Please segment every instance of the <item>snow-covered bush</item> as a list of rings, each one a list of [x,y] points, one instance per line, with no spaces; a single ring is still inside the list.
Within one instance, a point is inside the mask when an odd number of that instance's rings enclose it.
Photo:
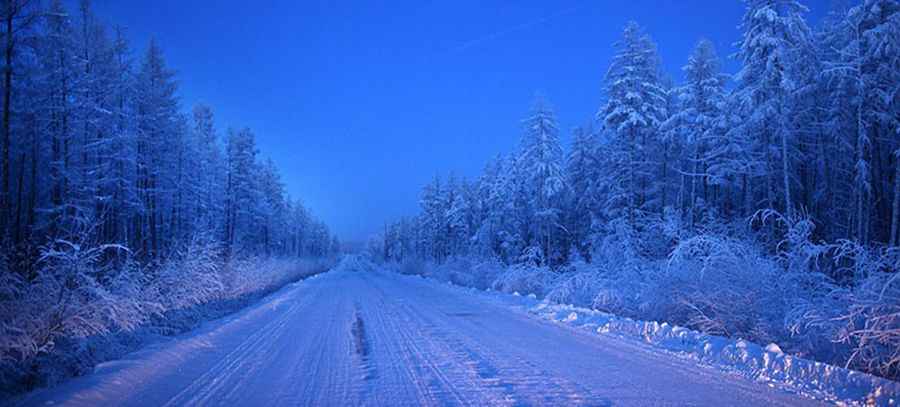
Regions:
[[[514,265],[510,267],[493,282],[492,287],[495,290],[510,293],[533,294],[541,298],[553,287],[558,275],[546,267],[527,264]]]
[[[832,286],[827,276],[818,272],[820,260],[828,253],[830,246],[811,242],[812,223],[803,216],[787,219],[774,212],[768,212],[760,215],[761,220],[776,220],[786,236],[777,256],[768,255],[761,246],[748,239],[739,239],[712,232],[694,234],[676,230],[679,226],[665,221],[653,228],[674,244],[665,262],[643,254],[649,252],[636,242],[640,235],[634,228],[615,224],[611,233],[597,243],[594,254],[595,280],[576,275],[562,281],[558,289],[560,293],[567,293],[574,282],[589,283],[597,292],[592,303],[595,309],[637,319],[666,321],[710,333],[750,339],[762,343],[777,342],[793,352],[836,354],[830,339],[821,340],[823,331],[812,336],[815,326],[800,321],[815,311],[795,312],[799,305],[819,306]],[[798,335],[801,331],[810,336]]]
[[[588,270],[561,275],[559,279],[552,289],[548,293],[546,298],[554,303],[565,304],[569,304],[581,307],[589,307],[593,305],[594,300],[600,292],[602,288],[599,277],[595,271]]]
[[[600,274],[596,268],[582,261],[577,261],[564,269],[552,288],[547,294],[546,298],[552,302],[560,304],[569,304],[581,307],[592,307],[594,300],[603,288],[601,280]]]
[[[21,373],[22,366],[18,365],[19,361],[37,352],[38,347],[31,332],[35,332],[40,321],[33,321],[29,316],[35,310],[25,305],[33,305],[25,301],[29,285],[25,279],[8,269],[4,259],[0,258],[0,383],[7,383]]]
[[[194,240],[167,261],[162,264],[155,274],[152,284],[148,288],[154,298],[158,298],[166,310],[178,310],[192,307],[222,298],[225,294],[220,268],[220,252],[217,245],[207,240]]]
[[[889,273],[879,272],[871,275],[850,293],[850,305],[842,317],[847,324],[846,328],[840,331],[839,339],[851,346],[852,352],[846,364],[849,367],[875,372],[886,377],[900,378],[900,272]]]
[[[896,378],[900,377],[900,251],[896,248],[869,248],[852,241],[841,241],[835,255],[837,262],[847,264],[845,271],[855,276],[855,284],[846,288],[838,288],[831,294],[840,300],[836,303],[841,306],[838,317],[832,317],[827,321],[838,321],[840,325],[831,324],[833,339],[847,346],[849,353],[845,365],[854,368],[877,373],[885,377]],[[808,320],[810,324],[827,323],[818,315]]]
[[[401,274],[412,275],[421,275],[425,273],[425,265],[423,261],[417,258],[413,257],[409,257],[404,259],[399,265],[399,271]]]
[[[124,248],[114,245],[100,245],[92,247],[83,243],[58,240],[44,248],[39,262],[38,275],[31,283],[25,299],[33,310],[29,317],[41,321],[41,325],[33,326],[30,335],[35,341],[35,353],[49,351],[58,338],[84,338],[95,335],[102,335],[117,330],[130,330],[146,321],[148,316],[142,309],[143,304],[134,295],[133,288],[137,282],[127,280],[140,278],[133,270],[112,268],[102,263],[102,258],[109,251],[118,251]],[[114,283],[104,285],[104,280]],[[121,289],[125,292],[118,292],[114,290]],[[27,358],[32,355],[22,355]]]
[[[333,264],[333,259],[259,258],[247,258],[239,260],[234,260],[224,265],[221,272],[225,287],[226,298],[237,299],[252,295],[269,292],[288,283],[298,279],[328,270]]]
[[[471,287],[476,286],[476,280],[473,261],[465,257],[459,256],[451,258],[440,264],[430,265],[428,275],[441,281],[446,281],[457,285]]]
[[[424,272],[418,273],[427,277],[461,286],[472,287],[484,290],[490,288],[499,275],[503,273],[506,268],[499,260],[493,259],[482,260],[480,259],[461,256],[455,256],[442,263],[438,264],[429,264],[421,266]],[[404,267],[401,263],[401,273]]]
[[[638,238],[637,233],[634,228],[630,226],[626,220],[622,219],[614,219],[607,224],[603,230],[597,231],[594,235],[592,247],[595,249],[591,256],[595,263],[618,262],[628,262],[639,258],[639,251],[637,246]]]
[[[159,308],[156,303],[146,300],[141,291],[144,280],[132,262],[126,261],[114,267],[106,260],[126,251],[118,245],[93,245],[85,238],[76,242],[58,239],[43,247],[41,256],[35,267],[36,272],[33,279],[29,280],[8,270],[3,270],[0,279],[0,368],[3,387],[34,374],[34,369],[40,368],[33,363],[35,358],[51,353],[61,343],[81,342],[91,338],[135,329],[148,321]]]
[[[483,290],[489,289],[501,274],[505,271],[506,267],[499,259],[494,258],[490,258],[486,260],[479,261],[472,267],[473,279],[473,287]]]
[[[781,336],[782,321],[791,297],[784,292],[792,290],[792,284],[775,263],[764,256],[759,249],[746,242],[713,235],[701,235],[681,241],[673,251],[666,266],[655,282],[655,296],[661,303],[653,316],[713,334],[747,338],[765,343],[774,341]]]

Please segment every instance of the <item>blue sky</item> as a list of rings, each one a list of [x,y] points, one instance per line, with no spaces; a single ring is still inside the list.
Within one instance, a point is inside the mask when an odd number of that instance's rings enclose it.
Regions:
[[[307,1],[167,0],[145,1],[93,0],[98,15],[106,22],[125,26],[135,51],[141,53],[152,36],[161,44],[170,66],[178,72],[182,105],[187,108],[199,101],[214,107],[221,135],[228,126],[253,128],[262,154],[271,157],[281,169],[289,193],[300,198],[343,239],[363,239],[380,228],[384,222],[415,212],[421,186],[440,172],[475,177],[490,158],[517,146],[521,121],[538,91],[556,108],[566,142],[573,127],[587,121],[603,102],[602,81],[613,52],[613,45],[628,20],[638,21],[657,42],[665,68],[677,81],[689,52],[700,38],[711,39],[723,58],[733,53],[744,4],[738,1],[719,0],[539,1]],[[815,25],[830,5],[830,0],[804,1],[811,10],[807,17]],[[726,71],[735,72],[737,63],[726,60]]]

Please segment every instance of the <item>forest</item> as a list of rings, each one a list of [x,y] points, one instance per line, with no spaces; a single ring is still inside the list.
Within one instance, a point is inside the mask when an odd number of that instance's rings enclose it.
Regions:
[[[900,380],[900,84],[900,3],[895,0],[865,0],[834,8],[818,27],[810,27],[804,17],[807,8],[798,0],[747,0],[736,49],[716,50],[711,42],[700,39],[683,65],[683,81],[677,84],[662,69],[654,40],[635,22],[626,25],[608,67],[596,67],[606,86],[596,115],[572,131],[571,144],[564,150],[554,109],[540,95],[522,122],[521,143],[516,149],[489,162],[477,178],[437,177],[422,189],[419,214],[390,223],[366,245],[368,255],[402,273],[424,275],[466,286],[526,294],[637,319],[663,321],[717,335],[775,344],[792,354]],[[742,67],[734,74],[723,72],[721,53],[737,59]]]
[[[138,346],[143,336],[175,334],[307,275],[323,271],[341,247],[335,235],[298,200],[287,195],[276,164],[260,155],[253,131],[247,128],[228,129],[223,135],[216,125],[213,110],[207,105],[181,106],[177,77],[166,63],[161,46],[152,40],[141,53],[133,52],[121,27],[102,23],[86,0],[70,11],[61,1],[6,0],[1,8],[3,58],[0,194],[0,395],[18,392],[84,372],[94,365]]]

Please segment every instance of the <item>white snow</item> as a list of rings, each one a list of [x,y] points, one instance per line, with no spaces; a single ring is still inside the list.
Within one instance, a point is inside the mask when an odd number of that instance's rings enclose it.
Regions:
[[[750,342],[740,345],[664,324],[638,322],[571,307],[552,306],[529,297],[482,292],[377,270],[357,259],[348,258],[333,271],[287,287],[242,312],[211,323],[194,332],[157,344],[118,361],[99,366],[94,374],[69,381],[61,386],[28,394],[17,402],[26,405],[390,405],[814,405],[820,402],[789,391],[708,367],[642,342],[650,342],[664,349],[695,350],[709,346],[710,356],[699,359],[758,361],[757,370],[781,378],[802,381],[809,367],[801,360],[768,352]],[[867,375],[853,376],[831,367],[831,382],[872,383]],[[598,335],[593,332],[604,326],[617,335]],[[894,388],[883,386],[884,395]],[[571,326],[591,327],[586,331]]]
[[[541,301],[535,304],[523,304],[526,310],[549,320],[581,327],[600,334],[610,334],[617,337],[637,339],[663,349],[705,364],[712,365],[757,381],[768,383],[819,399],[850,404],[896,405],[900,400],[900,383],[895,382],[871,375],[785,354],[777,344],[772,343],[764,347],[751,342],[704,334],[696,331],[653,321],[637,321],[597,311]]]

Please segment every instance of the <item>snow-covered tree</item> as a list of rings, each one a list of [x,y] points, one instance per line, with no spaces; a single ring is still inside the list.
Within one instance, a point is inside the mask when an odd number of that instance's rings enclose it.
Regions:
[[[695,218],[697,200],[702,193],[704,202],[709,200],[708,191],[710,184],[719,185],[724,179],[721,163],[734,158],[734,152],[728,148],[731,142],[718,124],[723,113],[725,96],[724,92],[725,76],[720,71],[720,63],[712,43],[702,39],[697,45],[684,68],[686,83],[677,90],[680,99],[679,110],[669,118],[665,125],[683,149],[685,167],[679,170],[686,181],[680,189],[684,195],[688,197],[686,215],[691,223]]]
[[[616,193],[622,195],[608,199],[611,205],[622,205],[629,222],[634,223],[638,211],[644,210],[652,180],[650,158],[656,145],[659,125],[666,117],[666,95],[659,78],[659,60],[654,43],[635,22],[630,22],[626,26],[621,40],[615,44],[617,50],[606,76],[607,103],[598,112],[598,119],[608,127],[622,153],[610,158],[618,161],[613,164],[614,173],[610,182],[617,184]]]
[[[524,183],[523,188],[529,196],[528,208],[532,211],[534,229],[532,233],[538,246],[543,249],[543,258],[548,260],[559,259],[562,255],[555,243],[563,229],[561,223],[561,210],[566,189],[565,176],[563,172],[563,153],[559,140],[558,127],[555,115],[548,105],[539,97],[536,101],[528,118],[523,121],[524,130],[518,164],[521,169]]]
[[[580,256],[590,252],[588,235],[591,223],[601,207],[597,199],[597,193],[595,186],[599,176],[599,163],[597,157],[597,142],[592,125],[574,129],[574,136],[566,164],[566,178],[571,191],[567,208],[567,229],[571,236],[572,247],[576,248]]]
[[[737,95],[745,106],[746,118],[744,130],[747,134],[755,134],[754,144],[766,159],[766,172],[765,199],[771,208],[776,204],[777,179],[781,179],[782,204],[788,214],[792,213],[794,204],[791,197],[791,162],[794,157],[796,136],[789,125],[787,115],[791,94],[800,85],[792,75],[791,66],[796,61],[791,58],[809,41],[811,35],[801,14],[807,9],[795,0],[746,0],[747,8],[741,26],[744,33],[737,56],[744,65],[736,77],[738,84]]]

